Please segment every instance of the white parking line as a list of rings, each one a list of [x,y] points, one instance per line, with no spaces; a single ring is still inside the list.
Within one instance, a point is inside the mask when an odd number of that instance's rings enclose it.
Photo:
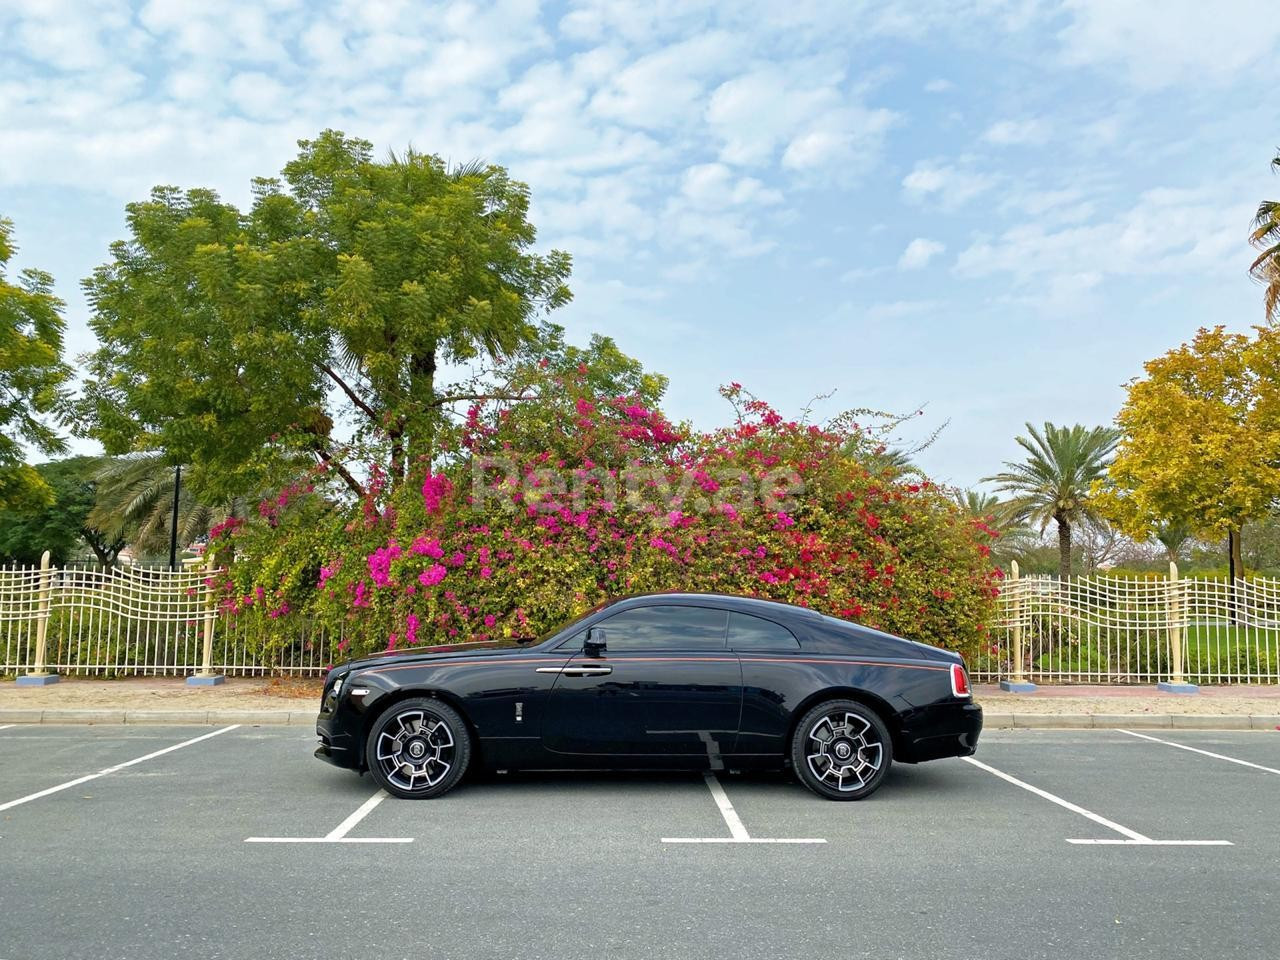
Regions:
[[[0,730],[1,730],[7,729],[16,725],[13,724],[3,724],[1,725],[0,726]]]
[[[0,812],[90,781],[214,737],[238,728],[238,723],[170,746],[131,760],[106,768],[102,770],[17,799],[0,804]]]
[[[702,838],[662,838],[662,843],[701,844],[825,844],[827,840],[820,838],[754,838],[750,836],[719,781],[713,773],[705,773],[704,779],[719,810],[730,832],[730,837]]]
[[[1280,770],[1243,760],[1216,753],[1132,731],[1117,728],[1117,731],[1132,736],[1221,760],[1273,774],[1280,775]]]
[[[388,796],[384,791],[379,790],[336,827],[323,837],[254,837],[246,838],[246,843],[371,843],[375,844],[396,843],[412,843],[414,838],[351,838],[346,835]]]
[[[1232,842],[1223,840],[1155,840],[1051,793],[1012,776],[971,757],[963,757],[964,761],[990,773],[997,777],[1090,820],[1127,838],[1123,840],[1107,839],[1067,839],[1070,844],[1094,845],[1229,846]]]

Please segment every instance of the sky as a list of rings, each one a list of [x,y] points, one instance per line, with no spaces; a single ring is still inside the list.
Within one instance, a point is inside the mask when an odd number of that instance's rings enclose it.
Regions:
[[[273,175],[296,153],[296,141],[332,127],[372,141],[378,152],[410,146],[451,160],[500,162],[531,186],[539,246],[572,253],[574,303],[553,315],[579,343],[598,331],[671,380],[666,411],[710,429],[731,415],[715,388],[735,380],[792,416],[821,394],[817,415],[854,407],[924,413],[903,430],[908,442],[946,426],[916,461],[938,481],[969,487],[1016,455],[1023,422],[1110,423],[1142,364],[1216,323],[1241,331],[1263,321],[1261,291],[1247,278],[1249,221],[1260,199],[1280,197],[1269,163],[1280,144],[1280,7],[1271,0],[968,0],[871,3],[857,0],[578,2],[415,3],[396,0],[152,0],[0,0],[0,214],[14,219],[19,252],[10,266],[50,270],[67,305],[69,352],[93,347],[80,283],[125,233],[125,206],[159,184],[210,187],[232,202],[248,204],[251,177]]]

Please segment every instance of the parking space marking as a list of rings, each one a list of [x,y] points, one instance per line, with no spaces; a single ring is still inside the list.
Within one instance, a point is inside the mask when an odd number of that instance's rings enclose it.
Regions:
[[[288,843],[292,844],[331,843],[391,844],[412,843],[415,838],[351,838],[346,835],[389,795],[380,789],[336,827],[323,837],[249,837],[243,842],[250,843]]]
[[[8,802],[0,804],[0,813],[20,805],[79,785],[200,742],[220,735],[238,728],[238,723],[170,746],[131,760],[106,768],[102,770]]]
[[[7,729],[16,725],[13,724],[0,724],[0,730],[1,730]]]
[[[1224,840],[1156,840],[1099,815],[1067,800],[1012,776],[971,757],[963,757],[964,761],[1029,792],[1086,818],[1124,836],[1125,840],[1105,839],[1067,839],[1067,843],[1085,845],[1232,846],[1232,842]]]
[[[820,838],[753,838],[749,834],[719,781],[713,773],[705,773],[704,779],[719,810],[730,832],[730,837],[700,838],[662,838],[662,843],[699,844],[826,844],[827,840]]]
[[[1280,770],[1243,760],[1201,749],[1136,732],[1117,728],[1117,731],[1128,735],[1195,753],[1273,774],[1280,775]]]

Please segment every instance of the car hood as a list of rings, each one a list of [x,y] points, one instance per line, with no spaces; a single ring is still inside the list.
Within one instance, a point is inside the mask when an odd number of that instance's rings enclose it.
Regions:
[[[400,665],[424,662],[508,656],[528,648],[509,641],[485,641],[472,643],[449,644],[406,649],[350,660],[335,666],[330,673],[345,673],[390,664]]]

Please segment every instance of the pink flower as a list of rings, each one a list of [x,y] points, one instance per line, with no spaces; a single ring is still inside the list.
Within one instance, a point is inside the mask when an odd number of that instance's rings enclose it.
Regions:
[[[370,574],[375,584],[379,587],[387,587],[390,582],[390,569],[392,561],[400,556],[402,551],[396,541],[391,540],[387,546],[377,550],[367,558]]]
[[[491,614],[485,616],[483,621],[486,628],[491,628],[495,626],[496,622],[496,617]]]
[[[479,573],[482,579],[489,579],[492,575],[492,570],[489,566],[485,566],[480,569]]]
[[[445,578],[447,574],[447,568],[439,564],[435,564],[419,575],[418,580],[423,586],[433,586],[442,582]]]
[[[418,555],[426,555],[437,559],[443,556],[443,550],[438,539],[433,538],[429,539],[424,536],[419,536],[414,541],[410,549],[411,553]]]
[[[439,511],[442,500],[452,492],[454,485],[443,475],[438,475],[427,474],[422,489],[422,495],[427,514],[434,514]]]

